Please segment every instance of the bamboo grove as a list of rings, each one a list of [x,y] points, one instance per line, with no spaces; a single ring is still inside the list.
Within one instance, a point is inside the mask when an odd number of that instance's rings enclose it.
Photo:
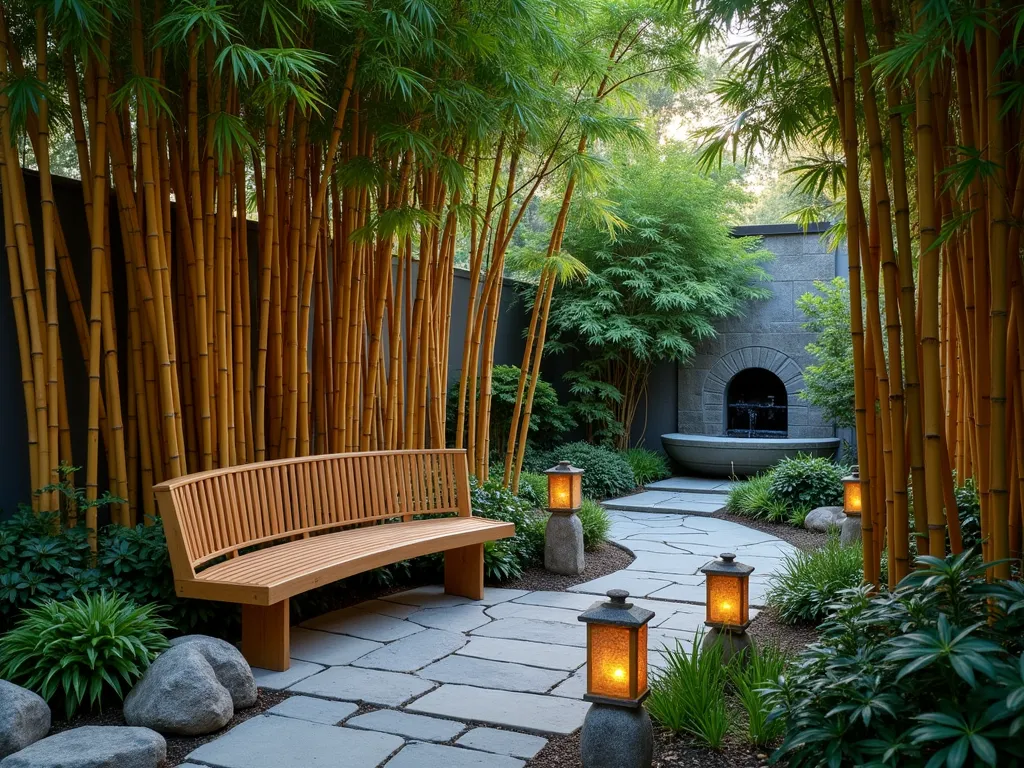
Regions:
[[[916,554],[943,556],[964,547],[954,485],[973,477],[979,490],[982,549],[997,578],[1010,576],[1010,559],[1020,559],[1024,502],[1024,299],[1021,258],[1021,228],[1024,211],[1024,7],[1016,3],[933,0],[875,0],[844,3],[816,0],[792,4],[782,15],[759,4],[710,0],[697,5],[704,35],[730,20],[742,19],[757,38],[733,49],[728,76],[718,87],[722,101],[744,118],[706,132],[708,160],[729,148],[785,150],[794,156],[799,189],[817,194],[835,189],[842,222],[834,234],[845,237],[849,262],[858,458],[864,497],[862,523],[866,581],[878,584],[886,562],[890,585],[907,575]]]
[[[354,0],[50,0],[0,5],[0,159],[5,251],[19,345],[33,487],[48,486],[59,464],[81,463],[90,500],[105,488],[122,500],[113,517],[124,524],[155,513],[150,487],[165,478],[232,464],[316,453],[443,446],[446,420],[455,420],[455,446],[468,448],[473,473],[486,479],[491,457],[507,448],[488,444],[491,379],[506,260],[528,210],[542,199],[560,200],[547,251],[528,259],[542,297],[530,324],[515,434],[527,434],[551,291],[574,272],[572,258],[559,249],[574,191],[600,188],[601,160],[590,147],[645,140],[632,90],[652,78],[675,80],[690,72],[681,12],[638,0],[614,4],[536,0],[361,2]],[[51,156],[55,140],[73,142],[89,244],[69,243],[53,193]],[[88,379],[86,455],[72,455],[67,393],[71,367],[81,364]],[[455,267],[469,269],[470,299],[463,318],[453,305]],[[57,295],[69,305],[75,336],[60,336]],[[505,480],[517,475],[523,446],[511,442]],[[40,194],[27,195],[23,165],[38,170]],[[452,325],[465,323],[465,344],[452,351]],[[448,386],[459,388],[456,413],[447,414]],[[34,501],[43,510],[57,505],[45,492]],[[31,221],[41,216],[42,241],[35,241]],[[127,287],[122,297],[112,287],[122,273]]]

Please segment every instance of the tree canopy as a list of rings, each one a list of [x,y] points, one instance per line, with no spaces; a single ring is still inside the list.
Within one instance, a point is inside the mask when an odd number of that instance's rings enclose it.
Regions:
[[[560,289],[552,302],[551,319],[552,350],[573,350],[578,365],[570,375],[582,421],[591,423],[598,437],[625,443],[653,365],[662,361],[688,362],[699,343],[714,336],[716,320],[743,313],[748,303],[771,295],[761,264],[771,257],[751,239],[730,236],[729,216],[742,197],[728,175],[702,175],[692,154],[679,144],[671,143],[643,151],[614,153],[610,161],[613,180],[606,193],[620,224],[611,233],[601,222],[579,214],[570,220],[562,247],[586,266],[587,276]]]

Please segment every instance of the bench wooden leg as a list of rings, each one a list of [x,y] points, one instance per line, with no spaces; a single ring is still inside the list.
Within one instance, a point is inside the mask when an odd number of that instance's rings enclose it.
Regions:
[[[269,606],[242,605],[242,653],[251,666],[277,671],[286,671],[290,665],[290,634],[289,599],[285,600]]]
[[[484,599],[484,547],[482,543],[445,551],[445,593],[466,597],[475,600]]]

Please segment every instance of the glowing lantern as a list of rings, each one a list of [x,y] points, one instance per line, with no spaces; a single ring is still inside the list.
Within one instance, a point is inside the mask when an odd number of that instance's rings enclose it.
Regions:
[[[719,561],[714,561],[700,570],[707,576],[707,601],[706,626],[734,633],[744,632],[749,624],[749,575],[754,571],[753,567],[735,562],[735,555],[730,553],[722,553]]]
[[[548,478],[548,507],[551,512],[573,512],[579,510],[582,504],[582,478],[584,470],[574,467],[567,461],[560,461],[558,465],[545,471]]]
[[[854,465],[849,476],[843,478],[844,492],[844,510],[847,515],[857,516],[861,515],[862,507],[862,493],[859,475],[859,467]]]
[[[623,590],[610,590],[607,594],[610,600],[595,603],[578,618],[587,625],[587,691],[583,699],[590,702],[634,708],[638,707],[648,695],[647,666],[647,624],[655,614],[651,611],[635,606],[626,600],[630,594]]]

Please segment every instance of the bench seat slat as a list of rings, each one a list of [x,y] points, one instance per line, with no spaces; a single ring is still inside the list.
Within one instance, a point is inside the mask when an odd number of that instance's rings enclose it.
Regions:
[[[417,556],[508,537],[514,535],[513,524],[476,517],[455,517],[413,521],[408,523],[376,525],[320,535],[281,544],[246,554],[203,570],[194,578],[176,581],[179,596],[268,605],[311,589],[382,565]]]

